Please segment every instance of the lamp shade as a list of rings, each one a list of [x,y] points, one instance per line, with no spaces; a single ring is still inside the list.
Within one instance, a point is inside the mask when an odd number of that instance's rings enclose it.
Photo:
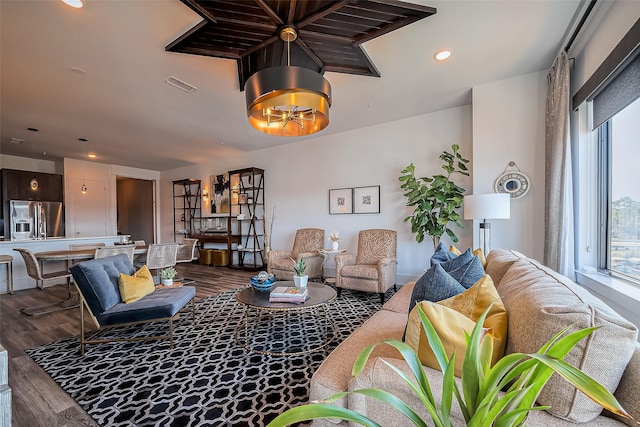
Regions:
[[[492,193],[490,194],[480,194],[464,196],[463,203],[463,215],[464,219],[510,219],[510,202],[511,196],[507,193]]]

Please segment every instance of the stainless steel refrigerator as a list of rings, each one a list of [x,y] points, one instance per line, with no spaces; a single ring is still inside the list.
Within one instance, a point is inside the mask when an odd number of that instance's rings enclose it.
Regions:
[[[62,202],[49,202],[25,201],[11,200],[10,205],[11,231],[11,240],[35,240],[56,237],[64,237],[65,231],[63,206]]]

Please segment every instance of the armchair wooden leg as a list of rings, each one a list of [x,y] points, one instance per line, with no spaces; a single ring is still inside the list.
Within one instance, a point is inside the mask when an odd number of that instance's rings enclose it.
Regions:
[[[385,293],[380,293],[379,296],[380,294],[380,298],[381,304],[384,304],[385,297]]]
[[[341,295],[341,292],[342,288],[338,287],[336,288],[337,294],[338,299]]]

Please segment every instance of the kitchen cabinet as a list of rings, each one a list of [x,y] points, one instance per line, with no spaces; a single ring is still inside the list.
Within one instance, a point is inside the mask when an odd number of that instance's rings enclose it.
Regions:
[[[63,185],[63,175],[6,169],[2,169],[2,190],[3,200],[54,201],[64,202]],[[33,178],[37,179],[39,185],[36,190],[31,190],[30,183]]]

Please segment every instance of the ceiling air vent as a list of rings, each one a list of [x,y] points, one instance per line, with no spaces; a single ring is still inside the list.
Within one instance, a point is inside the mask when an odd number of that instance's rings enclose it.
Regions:
[[[11,139],[10,137],[10,142],[14,144],[21,144],[25,142],[25,140],[12,137]]]
[[[197,88],[173,76],[169,76],[163,81],[168,84],[173,86],[186,92],[192,92],[196,90],[197,90]]]

